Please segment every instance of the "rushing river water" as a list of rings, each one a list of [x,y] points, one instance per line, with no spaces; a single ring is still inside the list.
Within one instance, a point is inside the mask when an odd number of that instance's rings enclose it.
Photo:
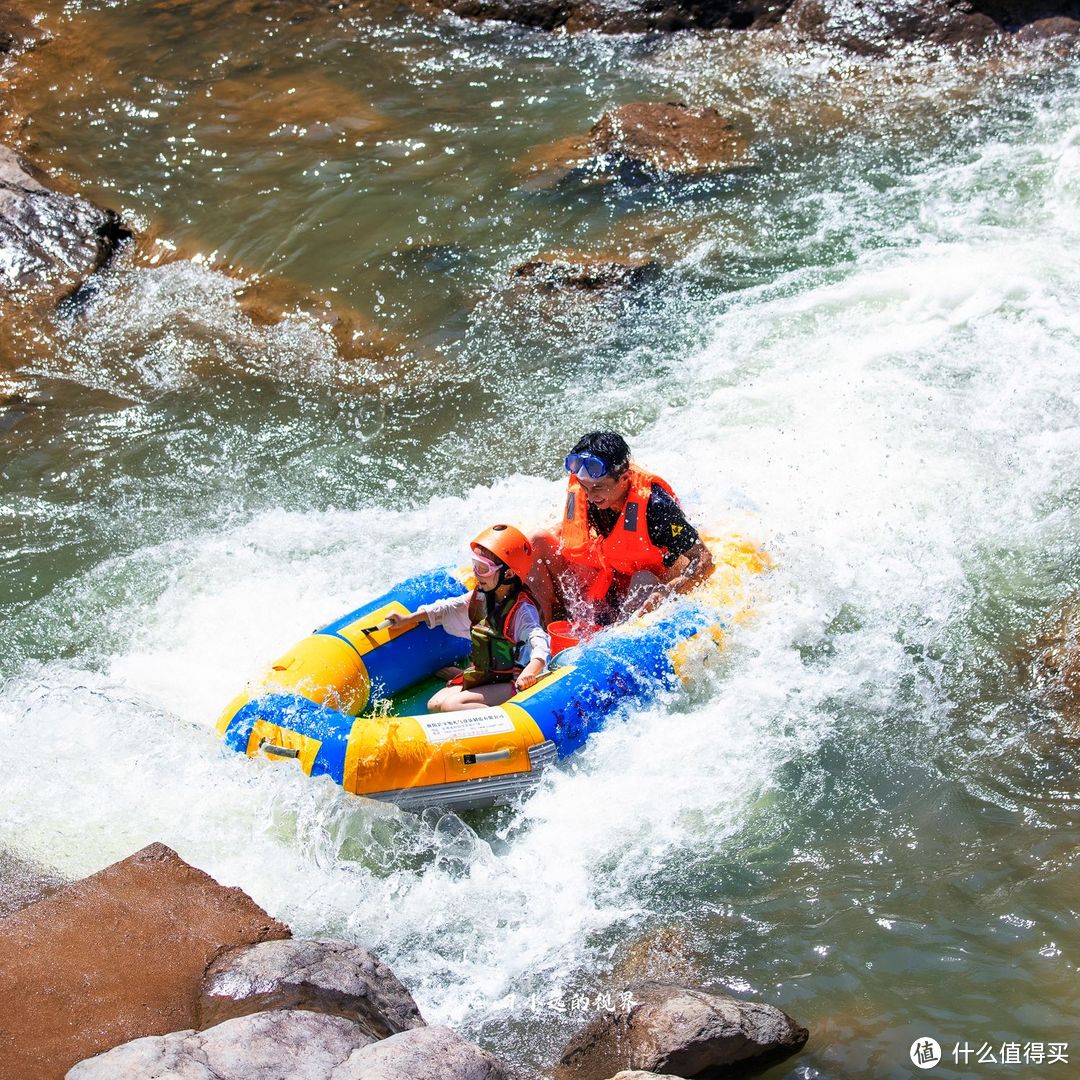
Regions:
[[[644,971],[772,1001],[811,1027],[808,1049],[768,1077],[907,1077],[915,1037],[970,1045],[1068,1041],[1077,1030],[1076,740],[1033,694],[1020,647],[1075,587],[1080,560],[1080,289],[1080,78],[1062,61],[857,63],[746,39],[572,37],[399,14],[287,18],[208,2],[41,5],[75,53],[41,55],[24,139],[42,161],[179,246],[251,272],[283,274],[369,314],[413,351],[392,361],[338,362],[319,328],[296,321],[259,329],[237,314],[234,281],[196,261],[120,270],[57,327],[51,359],[8,380],[39,405],[7,418],[0,469],[0,534],[3,538],[0,845],[74,877],[159,839],[307,935],[342,935],[374,947],[413,990],[423,1011],[512,1060],[543,1068],[582,1019],[575,1004]],[[660,707],[627,713],[516,810],[417,819],[220,750],[211,724],[246,676],[291,641],[418,568],[456,561],[469,535],[495,518],[540,525],[560,503],[559,458],[582,429],[623,429],[641,462],[671,478],[698,522],[749,529],[776,558],[754,621],[738,630],[725,665]],[[633,100],[716,104],[752,141],[754,162],[720,179],[672,184],[524,183],[513,166],[530,147],[584,129],[607,107]],[[545,248],[659,251],[668,266],[657,284],[623,298],[551,303],[507,287],[509,266]],[[1067,1076],[1080,1056],[1074,1040],[1071,1065],[943,1064],[937,1076]]]

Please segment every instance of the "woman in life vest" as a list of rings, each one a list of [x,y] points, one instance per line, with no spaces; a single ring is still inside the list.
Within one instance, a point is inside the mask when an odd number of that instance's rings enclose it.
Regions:
[[[412,615],[391,614],[387,619],[393,627],[407,627],[423,622],[471,642],[470,665],[464,669],[444,669],[445,674],[455,673],[448,684],[428,701],[428,711],[455,711],[503,704],[517,691],[531,687],[544,672],[550,656],[550,643],[536,605],[524,584],[534,562],[531,542],[514,526],[496,524],[483,531],[470,545],[477,585],[471,593],[422,605]]]
[[[565,459],[568,481],[566,501],[558,533],[541,533],[534,537],[535,561],[529,584],[545,616],[562,611],[579,622],[610,623],[654,608],[673,594],[688,591],[707,579],[713,569],[712,557],[693,526],[687,521],[671,486],[663,479],[634,464],[625,440],[615,432],[592,432],[582,437]]]

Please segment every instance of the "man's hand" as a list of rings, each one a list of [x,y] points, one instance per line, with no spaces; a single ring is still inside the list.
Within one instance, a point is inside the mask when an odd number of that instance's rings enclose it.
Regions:
[[[644,601],[638,609],[637,614],[645,614],[654,610],[665,601],[666,601],[673,591],[669,585],[662,585],[647,596]]]

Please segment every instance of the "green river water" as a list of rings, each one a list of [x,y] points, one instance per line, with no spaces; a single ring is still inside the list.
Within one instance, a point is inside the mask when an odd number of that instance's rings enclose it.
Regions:
[[[181,249],[332,295],[409,344],[409,356],[342,362],[314,324],[255,327],[236,311],[235,282],[199,260],[118,270],[57,326],[50,359],[6,378],[38,405],[5,426],[0,464],[0,677],[0,847],[77,877],[159,839],[306,935],[342,935],[374,948],[413,991],[423,1012],[510,1060],[542,1071],[583,1019],[575,1004],[645,972],[771,1001],[811,1028],[811,1043],[767,1077],[910,1077],[912,1040],[933,1036],[946,1053],[934,1076],[1075,1076],[1078,1042],[1068,1063],[1001,1062],[1003,1045],[1068,1043],[1077,1031],[1077,753],[1074,733],[1035,694],[1021,648],[1074,590],[1080,565],[1080,303],[1080,70],[1062,59],[856,61],[752,38],[564,36],[392,12],[287,17],[261,5],[130,3],[41,4],[78,50],[43,70],[23,137],[39,159]],[[540,526],[560,505],[560,457],[583,429],[622,429],[641,463],[670,479],[699,523],[749,530],[776,559],[753,621],[737,630],[722,671],[702,672],[684,694],[619,718],[523,806],[477,815],[412,817],[220,750],[212,722],[246,677],[295,639],[420,568],[460,561],[463,542],[492,519]],[[586,129],[606,108],[640,99],[717,106],[751,140],[753,162],[718,178],[665,184],[523,181],[514,166],[531,147]],[[666,266],[657,282],[624,296],[554,302],[509,286],[508,269],[540,249],[656,251]],[[966,1044],[999,1060],[953,1065],[953,1045]]]

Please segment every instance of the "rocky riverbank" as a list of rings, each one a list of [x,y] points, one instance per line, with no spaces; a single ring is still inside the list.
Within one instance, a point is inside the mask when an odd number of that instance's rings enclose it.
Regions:
[[[239,889],[223,887],[158,843],[0,919],[0,949],[8,959],[0,995],[0,1048],[8,1080],[138,1080],[151,1074],[161,1080],[252,1080],[512,1080],[527,1073],[439,1025],[428,1026],[409,991],[375,955],[361,946],[338,940],[297,940]],[[734,1076],[742,1066],[757,1068],[800,1051],[809,1033],[777,1008],[662,981],[631,983],[612,996],[624,1004],[594,1015],[563,1051],[551,1074],[557,1080],[605,1080],[625,1070],[679,1077],[704,1076],[721,1067]]]

